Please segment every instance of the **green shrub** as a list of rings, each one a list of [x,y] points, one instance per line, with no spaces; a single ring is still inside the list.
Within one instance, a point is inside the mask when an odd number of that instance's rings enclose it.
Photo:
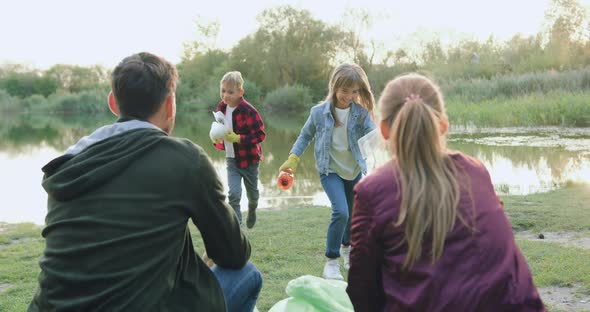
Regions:
[[[12,111],[12,112],[20,110],[17,99],[11,96],[6,90],[2,89],[0,89],[0,111],[9,112],[7,111]]]
[[[48,106],[48,102],[47,98],[43,96],[38,94],[35,94],[31,96],[26,98],[24,98],[21,102],[21,108],[27,111],[34,110]]]
[[[215,110],[216,107],[220,100],[220,92],[218,83],[210,83],[205,89],[201,89],[199,92],[195,92],[196,96],[191,97],[183,101],[177,102],[177,109],[183,111],[200,110],[204,109],[211,110]]]
[[[30,107],[34,111],[46,111],[70,113],[80,112],[89,113],[103,112],[108,111],[107,100],[107,96],[103,91],[97,90],[90,90],[72,94],[70,93],[59,95],[54,94],[48,98],[49,104],[40,108]]]
[[[263,106],[266,111],[275,113],[298,112],[306,111],[314,105],[312,101],[311,91],[308,87],[300,85],[295,85],[291,86],[287,85],[268,93],[263,103]]]
[[[255,82],[245,79],[244,86],[243,85],[244,91],[244,98],[249,102],[255,106],[257,107],[260,106],[262,99],[262,93],[261,88],[257,86]]]

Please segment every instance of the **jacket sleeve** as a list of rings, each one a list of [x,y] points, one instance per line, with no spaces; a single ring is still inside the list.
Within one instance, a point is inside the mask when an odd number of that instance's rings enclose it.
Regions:
[[[350,266],[348,277],[348,281],[347,292],[356,311],[378,311],[377,307],[382,301],[381,295],[383,292],[381,284],[380,272],[381,266],[381,257],[374,231],[374,214],[367,200],[368,196],[362,188],[362,184],[360,184],[354,189],[355,195],[351,227],[351,243]]]
[[[363,124],[364,132],[363,136],[367,134],[376,128],[376,126],[374,122],[371,117],[371,116],[367,111],[367,114],[365,115],[364,126]]]
[[[240,134],[240,143],[251,144],[255,144],[263,142],[265,139],[266,135],[264,131],[264,124],[258,111],[252,109],[247,116],[248,132],[244,134]]]
[[[238,269],[244,266],[250,257],[251,249],[249,241],[240,228],[239,222],[235,214],[225,201],[225,196],[223,190],[223,186],[209,157],[201,150],[196,171],[191,173],[194,189],[193,202],[195,206],[191,211],[191,217],[193,222],[200,231],[208,257],[212,259],[218,266],[225,268]]]
[[[313,114],[311,112],[301,131],[299,135],[290,152],[290,154],[295,154],[299,157],[301,156],[311,141],[314,137],[316,132],[316,128],[312,118]]]

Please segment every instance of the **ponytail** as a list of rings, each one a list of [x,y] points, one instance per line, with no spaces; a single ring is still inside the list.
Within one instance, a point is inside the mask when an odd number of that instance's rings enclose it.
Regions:
[[[412,94],[404,98],[397,94],[391,94],[396,88],[388,84],[380,101],[382,112],[386,111],[390,127],[390,142],[399,172],[398,182],[401,190],[401,204],[399,216],[394,226],[400,226],[405,223],[405,239],[409,250],[402,269],[410,269],[415,262],[421,258],[423,242],[427,236],[431,236],[432,244],[431,259],[433,263],[440,258],[443,252],[446,236],[454,227],[460,195],[460,188],[456,176],[456,168],[446,151],[444,136],[441,132],[441,120],[446,119],[444,111],[430,102],[443,101],[436,87],[430,91],[420,88],[424,96]],[[386,102],[397,102],[397,106]],[[396,84],[395,80],[389,84]]]

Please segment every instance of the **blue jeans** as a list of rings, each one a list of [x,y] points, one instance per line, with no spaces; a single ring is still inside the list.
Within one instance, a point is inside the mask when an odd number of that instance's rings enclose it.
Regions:
[[[242,216],[240,207],[240,203],[242,192],[241,183],[243,177],[248,201],[248,210],[255,210],[258,205],[259,194],[258,185],[259,163],[253,164],[245,168],[238,168],[236,160],[233,158],[226,158],[228,181],[228,194],[229,204],[233,209],[238,217],[241,225],[242,221]]]
[[[220,284],[224,294],[224,297],[228,312],[251,312],[254,308],[263,283],[261,274],[254,264],[248,262],[242,269],[236,270],[220,268],[219,266],[215,266],[211,269]]]
[[[328,228],[326,250],[325,256],[329,258],[336,258],[340,257],[340,245],[350,246],[350,232],[351,222],[350,218],[352,211],[354,197],[353,188],[361,177],[361,173],[353,180],[347,180],[343,179],[335,173],[330,173],[327,175],[320,175],[320,181],[331,203],[332,209],[331,221]]]

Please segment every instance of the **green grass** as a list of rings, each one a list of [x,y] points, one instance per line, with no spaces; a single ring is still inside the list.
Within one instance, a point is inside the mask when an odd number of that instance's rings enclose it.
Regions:
[[[25,311],[34,293],[37,282],[37,276],[39,273],[38,261],[44,247],[44,242],[40,235],[41,228],[28,223],[24,224],[10,224],[0,223],[0,288],[3,286],[11,286],[0,292],[0,311]]]
[[[590,126],[590,106],[588,102],[590,95],[589,91],[575,93],[564,91],[552,91],[548,93],[537,93],[508,98],[500,97],[475,102],[462,99],[446,99],[448,115],[451,123],[459,125],[473,125],[479,127],[511,127],[556,126],[579,127]]]
[[[586,295],[590,296],[590,255],[590,250],[563,247],[556,243],[549,243],[537,241],[531,241],[523,239],[517,239],[517,243],[526,257],[534,279],[536,287],[555,286],[570,287],[576,284],[581,285]]]
[[[560,231],[569,232],[590,232],[590,186],[586,185],[577,185],[546,193],[518,196],[501,196],[510,219],[513,229],[520,231],[526,230],[536,232],[556,232]]]
[[[466,102],[470,102],[475,103],[498,98],[517,98],[525,95],[534,94],[547,94],[556,91],[561,91],[565,93],[577,93],[590,91],[590,67],[586,67],[573,70],[557,71],[544,71],[515,74],[496,75],[488,79],[482,78],[452,79],[454,80],[441,81],[441,87],[447,99],[462,99]]]
[[[264,285],[257,305],[260,311],[267,311],[273,304],[287,297],[285,290],[288,281],[305,274],[320,276],[324,262],[325,236],[330,214],[329,207],[294,207],[280,211],[261,211],[255,228],[247,231],[253,247],[251,261],[257,265],[264,277]],[[502,196],[506,209],[515,229],[537,231],[563,231],[587,233],[590,229],[590,186],[578,185],[548,193],[523,196]],[[0,311],[21,311],[25,310],[35,291],[37,276],[39,272],[38,259],[42,252],[43,241],[40,237],[40,227],[36,227],[31,224],[0,224],[0,290],[6,283],[11,286],[0,291]],[[537,286],[541,287],[553,285],[560,286],[581,285],[584,293],[590,294],[590,250],[565,247],[556,244],[518,239],[518,243],[527,259]],[[200,255],[203,251],[203,245],[198,233],[193,227],[192,231],[196,248]]]
[[[252,253],[251,260],[260,270],[264,279],[264,285],[257,304],[260,311],[266,311],[278,301],[287,297],[285,291],[288,281],[306,274],[321,276],[325,260],[325,247],[326,231],[329,223],[331,210],[327,207],[313,207],[309,208],[297,208],[289,209],[278,212],[260,212],[256,227],[246,232],[252,244]],[[201,255],[204,250],[201,240],[193,229],[194,240]]]

